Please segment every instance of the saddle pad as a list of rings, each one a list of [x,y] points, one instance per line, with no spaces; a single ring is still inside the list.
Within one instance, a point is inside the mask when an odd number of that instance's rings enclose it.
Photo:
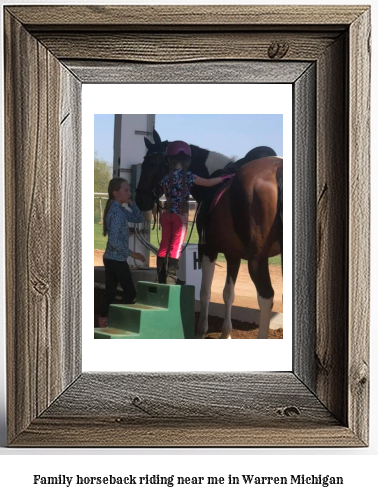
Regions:
[[[232,178],[223,183],[222,183],[220,188],[216,191],[212,199],[209,211],[210,214],[214,209],[226,191],[230,186],[233,180]]]

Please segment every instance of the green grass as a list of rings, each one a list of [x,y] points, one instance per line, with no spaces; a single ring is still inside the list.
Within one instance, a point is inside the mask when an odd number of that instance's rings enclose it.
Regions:
[[[105,250],[106,246],[107,238],[102,236],[103,227],[102,224],[95,223],[94,226],[94,249],[103,250]]]
[[[105,250],[107,238],[102,236],[102,225],[98,224],[94,224],[94,249]],[[159,243],[157,242],[161,240],[161,229],[157,234],[156,227],[150,234],[150,241],[155,247],[159,247]],[[194,244],[198,243],[198,233],[196,227],[194,227],[190,240],[190,244]],[[281,265],[281,256],[277,256],[269,259],[269,265]],[[217,260],[217,261],[222,262],[227,262],[223,254],[219,254]],[[189,234],[191,230],[191,224],[189,224],[188,232],[186,241],[188,241]]]
[[[281,256],[279,255],[280,256],[276,256],[269,259],[269,265],[277,265],[281,266]]]

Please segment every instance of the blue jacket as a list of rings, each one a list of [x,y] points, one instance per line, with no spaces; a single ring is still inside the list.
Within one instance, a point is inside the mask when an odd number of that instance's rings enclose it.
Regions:
[[[106,216],[106,220],[108,240],[105,252],[103,258],[118,261],[126,261],[132,252],[129,248],[129,231],[128,222],[140,223],[143,222],[144,218],[136,204],[130,205],[131,211],[127,209],[117,202],[113,200]]]

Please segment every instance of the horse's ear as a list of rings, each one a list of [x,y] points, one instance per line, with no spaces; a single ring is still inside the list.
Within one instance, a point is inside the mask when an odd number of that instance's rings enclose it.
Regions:
[[[147,148],[149,150],[153,145],[149,139],[145,137],[144,136],[144,141]]]
[[[161,143],[161,139],[159,135],[155,129],[153,129],[153,136],[155,144],[159,144]]]

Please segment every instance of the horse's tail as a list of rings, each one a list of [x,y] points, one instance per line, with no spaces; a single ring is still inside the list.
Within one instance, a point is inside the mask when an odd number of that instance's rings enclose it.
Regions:
[[[283,272],[283,167],[282,165],[278,167],[276,174],[276,178],[278,187],[277,210],[279,233],[278,237],[280,245],[281,253],[281,269]]]

